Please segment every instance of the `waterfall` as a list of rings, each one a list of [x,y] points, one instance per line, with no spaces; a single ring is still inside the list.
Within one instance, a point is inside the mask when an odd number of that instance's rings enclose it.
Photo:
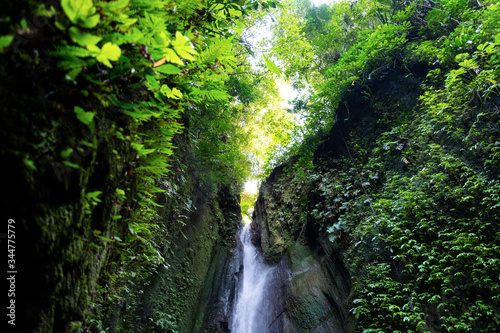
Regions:
[[[264,308],[264,296],[269,274],[273,268],[264,264],[261,255],[251,241],[250,224],[244,226],[241,231],[240,238],[243,245],[243,272],[241,281],[239,281],[238,292],[231,325],[231,333],[260,333],[267,332],[267,319],[266,312]]]

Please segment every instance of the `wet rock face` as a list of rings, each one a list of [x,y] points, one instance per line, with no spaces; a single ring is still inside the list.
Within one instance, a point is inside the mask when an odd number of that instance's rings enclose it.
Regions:
[[[351,289],[349,275],[337,253],[327,246],[323,251],[323,256],[313,252],[309,247],[296,243],[290,258],[291,263],[286,315],[288,320],[286,332],[301,332],[305,330],[309,332],[348,332],[349,313],[345,305]]]
[[[213,273],[205,282],[204,289],[208,291],[208,296],[206,302],[199,305],[198,313],[203,314],[203,325],[199,331],[204,332],[223,333],[230,332],[229,328],[235,300],[235,295],[237,288],[238,277],[241,269],[241,251],[237,248],[229,249],[224,247],[214,258],[211,265],[214,268]]]
[[[277,333],[286,332],[284,329],[287,296],[288,292],[288,279],[289,275],[288,264],[286,258],[283,258],[274,270],[272,271],[265,297],[267,303],[266,308],[270,310],[266,314],[266,320],[269,333]]]
[[[255,247],[256,246],[257,248],[261,248],[261,229],[259,224],[255,223],[251,223],[251,240]]]
[[[228,322],[218,322],[206,328],[207,329],[203,332],[210,333],[229,333],[230,331]]]
[[[276,257],[280,255],[281,259],[273,271],[266,297],[267,320],[269,332],[275,333],[286,332],[313,332],[320,333],[343,332],[352,332],[354,320],[348,310],[347,303],[351,288],[349,273],[344,264],[340,250],[333,248],[331,242],[322,238],[317,230],[308,227],[302,235],[293,239],[293,234],[285,232],[279,233],[276,228],[268,227],[273,224],[269,217],[277,215],[275,211],[286,207],[269,195],[271,183],[267,182],[263,186],[254,213],[253,238],[256,244],[261,244],[264,253],[270,262],[276,262]],[[282,240],[278,246],[274,243],[276,239]]]
[[[284,257],[273,271],[266,297],[267,303],[266,308],[270,310],[266,313],[269,333],[291,332],[314,332],[318,333],[347,332],[353,331],[352,321],[345,303],[350,291],[350,281],[348,273],[342,262],[331,249],[326,249],[323,255],[319,256],[307,246],[296,243],[293,249]]]

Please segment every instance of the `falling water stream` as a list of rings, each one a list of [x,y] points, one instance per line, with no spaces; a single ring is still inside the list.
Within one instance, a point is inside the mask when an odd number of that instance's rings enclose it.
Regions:
[[[231,325],[231,332],[236,333],[262,333],[267,331],[266,318],[263,303],[266,286],[269,274],[274,269],[264,264],[261,255],[251,241],[250,224],[244,226],[241,231],[240,238],[243,245],[243,270],[242,279],[239,283],[239,289],[237,295],[236,304]]]

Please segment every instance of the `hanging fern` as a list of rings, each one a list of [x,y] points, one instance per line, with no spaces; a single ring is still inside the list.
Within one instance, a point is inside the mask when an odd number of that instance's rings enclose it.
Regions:
[[[231,46],[229,41],[224,39],[219,39],[210,45],[205,49],[201,52],[197,58],[197,62],[205,64],[210,63],[214,63],[217,59],[231,51]]]
[[[190,96],[196,101],[199,100],[206,99],[210,101],[222,101],[226,100],[231,97],[231,96],[224,91],[216,90],[203,90],[196,88],[191,92]]]
[[[91,57],[94,53],[88,49],[76,46],[65,45],[58,47],[55,52],[50,52],[51,55],[63,58],[72,60],[76,57],[81,58]]]

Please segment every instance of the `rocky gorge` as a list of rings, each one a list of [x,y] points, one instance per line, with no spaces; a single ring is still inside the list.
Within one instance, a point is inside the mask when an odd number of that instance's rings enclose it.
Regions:
[[[193,333],[494,332],[500,330],[500,48],[498,1],[439,0],[422,2],[373,0],[340,1],[318,7],[307,0],[274,1],[250,0],[65,0],[41,3],[27,0],[0,2],[0,143],[4,226],[0,240],[6,251],[8,326],[14,332],[92,333],[167,332]],[[273,35],[263,49],[250,44],[246,30],[270,16]],[[284,105],[279,93],[284,80],[298,93]],[[255,197],[244,191],[244,183],[254,176],[261,184]],[[249,206],[254,206],[251,224],[243,224]]]

